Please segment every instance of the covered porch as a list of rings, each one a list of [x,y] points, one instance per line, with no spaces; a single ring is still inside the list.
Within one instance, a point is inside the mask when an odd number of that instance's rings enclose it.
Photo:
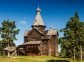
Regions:
[[[41,41],[30,41],[28,42],[27,42],[21,45],[20,46],[17,50],[18,50],[18,53],[24,51],[24,55],[41,55]]]

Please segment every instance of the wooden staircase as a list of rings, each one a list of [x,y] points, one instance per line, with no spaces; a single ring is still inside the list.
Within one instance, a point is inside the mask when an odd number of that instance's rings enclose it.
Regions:
[[[18,51],[14,50],[11,55],[13,56],[17,56],[17,52]]]

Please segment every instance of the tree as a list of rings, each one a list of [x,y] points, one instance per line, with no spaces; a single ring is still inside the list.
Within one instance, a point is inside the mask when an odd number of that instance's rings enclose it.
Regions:
[[[81,60],[81,62],[82,62],[82,57],[83,59],[82,54],[82,53],[84,45],[84,22],[81,22],[81,24],[79,26],[78,39],[78,44],[80,47],[80,52],[81,56],[80,54]]]
[[[84,22],[80,22],[80,20],[77,12],[76,11],[74,16],[69,19],[71,20],[67,22],[66,27],[60,30],[62,32],[64,32],[64,35],[65,36],[61,37],[62,51],[63,51],[63,47],[66,54],[65,56],[67,56],[68,53],[69,56],[67,57],[72,57],[74,55],[74,60],[76,58],[75,55],[77,51],[78,53],[79,49],[81,49],[81,57],[82,59],[82,48],[84,45]],[[80,47],[81,48],[79,48],[79,47]],[[73,53],[74,53],[75,54],[73,54]],[[81,61],[82,61],[83,60],[81,60]]]
[[[6,47],[10,47],[15,44],[14,43],[13,41],[18,39],[15,38],[17,37],[15,36],[19,33],[19,29],[16,29],[15,21],[5,20],[2,22],[2,27],[0,27],[0,32],[2,40],[1,39],[3,46],[5,44],[4,48]],[[8,58],[10,54],[8,50]]]

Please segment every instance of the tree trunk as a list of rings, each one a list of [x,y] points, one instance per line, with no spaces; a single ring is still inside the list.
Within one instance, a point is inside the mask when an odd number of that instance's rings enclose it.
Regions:
[[[8,57],[10,57],[10,53],[9,50],[10,46],[9,45],[9,41],[8,43]]]
[[[75,56],[75,46],[74,49],[74,61],[76,57]]]
[[[80,45],[80,56],[81,62],[82,62],[82,45]]]

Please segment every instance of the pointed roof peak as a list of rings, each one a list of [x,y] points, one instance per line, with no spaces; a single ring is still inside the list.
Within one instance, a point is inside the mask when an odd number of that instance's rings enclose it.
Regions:
[[[41,11],[42,10],[38,7],[36,10],[36,18],[35,16],[34,24],[32,25],[36,26],[40,25],[44,26],[44,23],[40,13]]]
[[[36,26],[40,26],[38,25],[45,26],[41,15],[41,9],[39,7],[39,0],[38,1],[38,6],[36,10],[36,16],[34,22],[35,23],[32,25]]]
[[[38,9],[39,7],[39,0],[38,1]]]
[[[39,6],[39,0],[38,1],[38,6],[36,10],[36,12],[41,12],[41,10]]]

